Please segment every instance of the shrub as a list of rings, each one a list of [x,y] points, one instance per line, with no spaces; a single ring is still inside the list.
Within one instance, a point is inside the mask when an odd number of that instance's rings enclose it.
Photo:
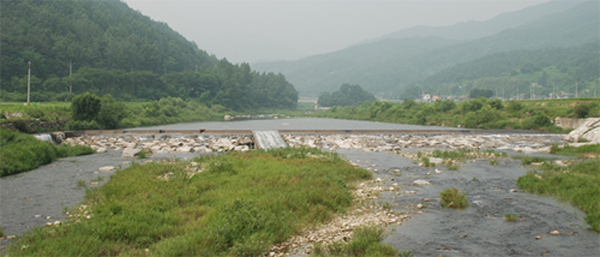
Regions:
[[[586,104],[580,104],[576,106],[575,105],[574,111],[577,118],[586,118],[590,111],[590,106]]]
[[[456,188],[447,188],[440,193],[440,197],[442,201],[442,205],[446,208],[450,208],[451,207],[457,209],[462,209],[467,207],[468,205],[468,201],[467,197]]]
[[[517,221],[518,217],[518,215],[517,214],[507,213],[504,218],[505,218],[506,221],[513,222]]]
[[[112,129],[119,128],[121,120],[126,117],[126,113],[125,106],[123,103],[115,101],[110,94],[107,94],[102,97],[100,110],[97,116],[97,121],[99,125],[106,129]]]
[[[97,96],[88,92],[80,95],[75,96],[72,100],[71,105],[72,114],[72,118],[77,121],[91,121],[95,119],[99,112],[101,108],[101,99]]]

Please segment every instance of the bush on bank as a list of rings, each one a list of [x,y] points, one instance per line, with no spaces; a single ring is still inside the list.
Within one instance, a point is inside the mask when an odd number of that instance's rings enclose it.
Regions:
[[[18,173],[34,169],[42,165],[50,163],[58,158],[70,156],[76,156],[94,153],[95,151],[88,146],[74,146],[66,145],[56,146],[49,142],[44,142],[37,139],[33,136],[22,133],[0,128],[0,177]]]
[[[37,228],[9,246],[9,255],[14,256],[54,256],[59,255],[80,256],[128,255],[173,256],[258,256],[268,251],[270,246],[284,241],[303,229],[328,220],[332,215],[343,211],[352,204],[351,188],[354,182],[371,178],[371,173],[350,165],[335,154],[325,153],[312,149],[284,149],[201,157],[194,160],[203,172],[193,173],[189,168],[189,164],[184,163],[133,165],[114,174],[105,185],[87,193],[85,202],[91,218],[86,219],[82,208],[70,210],[75,218],[60,226]],[[29,245],[22,251],[21,245]]]
[[[524,129],[528,130],[535,129],[556,132],[564,132],[561,128],[553,125],[552,120],[556,117],[600,117],[600,103],[593,101],[583,101],[571,100],[571,102],[563,101],[515,101],[503,102],[498,99],[487,99],[482,97],[456,103],[452,100],[438,101],[431,103],[418,103],[411,99],[406,100],[401,103],[379,102],[363,102],[359,105],[343,107],[335,106],[327,111],[314,113],[313,116],[346,119],[366,120],[423,125],[431,125],[486,129]],[[578,106],[586,106],[584,111],[578,111],[572,106],[574,102]]]
[[[540,173],[533,171],[521,177],[517,180],[517,184],[521,189],[540,194],[550,195],[571,203],[575,206],[581,209],[588,215],[584,219],[595,231],[600,232],[600,168],[600,160],[584,161],[568,167],[561,167],[554,164],[546,163],[539,167],[545,171]]]

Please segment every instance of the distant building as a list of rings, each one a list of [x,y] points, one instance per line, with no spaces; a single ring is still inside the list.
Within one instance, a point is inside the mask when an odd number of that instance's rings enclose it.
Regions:
[[[431,95],[429,94],[423,94],[423,101],[430,101],[431,99]]]
[[[439,98],[440,100],[440,97],[436,95],[432,96],[432,101],[434,101],[434,102],[438,100]]]

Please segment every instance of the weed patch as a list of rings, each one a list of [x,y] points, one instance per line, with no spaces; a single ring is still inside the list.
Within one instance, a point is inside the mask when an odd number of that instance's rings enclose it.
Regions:
[[[9,247],[9,255],[14,256],[41,256],[64,255],[74,256],[123,255],[190,256],[257,256],[267,253],[270,246],[283,241],[306,228],[327,221],[336,213],[342,212],[352,205],[353,197],[349,185],[372,176],[369,172],[352,166],[333,154],[316,152],[305,149],[294,150],[284,149],[267,152],[256,151],[198,158],[193,160],[208,169],[189,177],[186,163],[176,162],[171,164],[155,163],[143,165],[135,164],[114,174],[108,182],[102,186],[87,192],[85,203],[91,219],[86,219],[82,208],[70,210],[74,218],[65,222],[63,226],[36,228]],[[323,157],[300,158],[299,152],[310,152]],[[21,250],[20,245],[30,245],[27,249]],[[168,174],[168,182],[161,178]]]
[[[518,218],[518,215],[517,214],[507,213],[504,218],[505,218],[506,221],[511,222],[516,222]]]
[[[560,167],[556,165],[543,165],[539,167],[545,170],[541,173],[533,171],[521,177],[517,180],[517,184],[521,189],[536,193],[554,196],[561,200],[569,202],[581,209],[588,215],[584,219],[595,231],[600,232],[600,168],[600,160],[582,162],[568,167]]]
[[[363,227],[358,227],[353,230],[354,235],[351,241],[347,242],[335,242],[327,246],[327,252],[321,244],[315,244],[313,252],[311,256],[391,256],[399,256],[400,252],[391,246],[379,243],[383,238],[383,234],[384,230],[382,228],[370,226]]]
[[[468,201],[467,197],[456,188],[447,188],[440,193],[440,199],[441,197],[443,207],[448,208],[462,209],[467,207],[468,205]]]
[[[50,163],[58,158],[70,156],[84,155],[96,152],[88,146],[74,146],[66,145],[56,146],[49,142],[41,141],[30,135],[1,128],[0,129],[0,177],[18,173],[34,169],[42,165]]]

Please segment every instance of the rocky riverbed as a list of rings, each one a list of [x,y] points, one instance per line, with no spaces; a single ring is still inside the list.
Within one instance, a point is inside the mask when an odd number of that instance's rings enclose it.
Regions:
[[[339,149],[358,149],[368,152],[376,152],[399,151],[404,148],[435,148],[458,149],[488,149],[511,150],[519,152],[548,152],[551,145],[564,143],[563,136],[555,134],[547,134],[477,135],[447,134],[434,135],[386,134],[342,135],[338,134],[328,135],[304,134],[306,135],[284,134],[283,137],[289,146],[294,147],[301,146],[334,150]],[[211,135],[134,135],[104,136],[86,136],[66,139],[64,142],[75,145],[88,145],[100,153],[109,150],[121,150],[123,157],[133,157],[141,150],[146,149],[158,154],[175,152],[184,153],[198,152],[202,153],[238,151],[243,152],[252,149],[254,145],[251,135],[225,135],[221,136]]]
[[[418,149],[494,149],[527,153],[547,152],[552,144],[566,143],[562,135],[548,134],[513,134],[509,135],[459,134],[412,134],[344,135],[286,134],[282,136],[291,147],[304,146],[337,151],[347,157],[351,163],[374,173],[376,180],[356,186],[355,194],[359,202],[356,208],[334,219],[331,223],[309,230],[272,248],[271,255],[279,256],[310,253],[312,243],[321,242],[325,244],[351,237],[351,228],[368,223],[391,228],[385,242],[401,250],[413,250],[417,255],[454,256],[509,255],[525,256],[542,254],[592,256],[600,252],[594,243],[600,240],[598,234],[588,230],[583,220],[584,214],[571,206],[546,197],[519,192],[516,188],[515,179],[526,173],[528,168],[509,158],[499,159],[499,165],[489,165],[487,161],[467,162],[457,170],[421,167],[411,159]],[[87,187],[101,186],[120,167],[127,167],[142,150],[150,150],[154,160],[178,156],[190,157],[208,153],[237,151],[242,152],[252,149],[254,145],[251,135],[165,135],[130,134],[115,136],[87,136],[65,139],[66,144],[89,145],[100,153],[91,156],[71,157],[26,173],[2,178],[2,226],[6,233],[19,235],[30,228],[63,219],[62,208],[75,205],[82,199],[85,189],[78,181],[83,181]],[[470,207],[465,211],[444,210],[439,203],[439,192],[445,187],[458,187],[469,195]],[[507,223],[501,218],[508,212],[519,214],[520,220],[515,223]],[[561,235],[554,235],[556,229]],[[5,240],[1,246],[12,240]]]

